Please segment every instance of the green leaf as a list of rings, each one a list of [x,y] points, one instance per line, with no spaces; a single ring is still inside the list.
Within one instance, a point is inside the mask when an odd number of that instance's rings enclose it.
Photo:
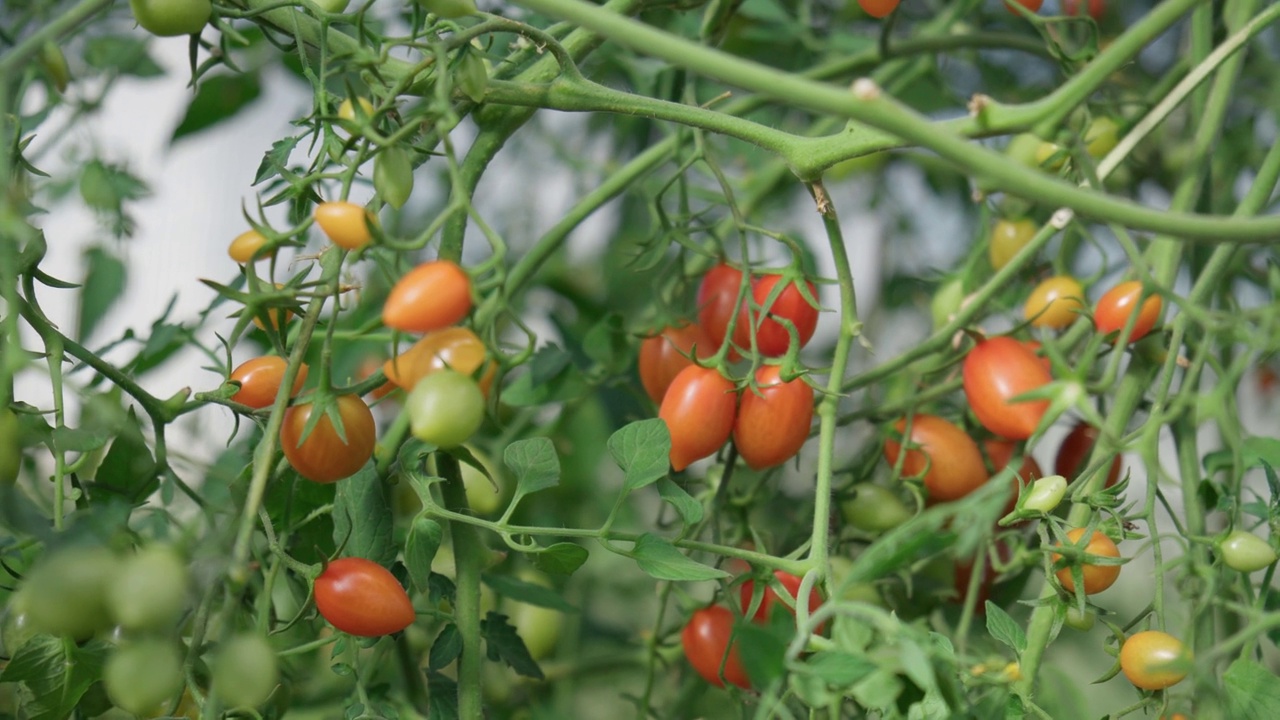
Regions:
[[[1237,659],[1228,668],[1223,677],[1224,686],[1227,697],[1228,718],[1273,718],[1280,717],[1280,679],[1263,666],[1253,661],[1245,659]]]
[[[616,313],[610,313],[587,331],[583,339],[583,350],[587,356],[607,370],[620,373],[634,360],[634,348],[622,316]]]
[[[576,399],[587,393],[588,385],[581,371],[570,362],[570,355],[553,345],[539,350],[530,363],[530,371],[520,375],[504,390],[502,397],[504,402],[514,407],[523,407]]]
[[[513,442],[504,450],[503,461],[517,479],[516,499],[539,491],[557,486],[560,480],[560,469],[559,460],[552,442],[549,438],[537,437]]]
[[[746,672],[754,687],[766,687],[785,672],[784,660],[788,641],[786,634],[780,634],[776,625],[760,625],[748,623],[739,625],[735,640],[743,668]]]
[[[96,158],[86,163],[81,172],[79,187],[82,198],[87,206],[102,213],[119,214],[125,201],[139,199],[147,196],[149,191],[145,183],[133,175],[122,165],[106,163]]]
[[[1243,445],[1242,452],[1244,464],[1246,468],[1258,467],[1264,464],[1273,467],[1280,467],[1280,438],[1254,437],[1245,438]]]
[[[701,521],[704,515],[704,510],[702,505],[686,491],[668,477],[662,477],[657,484],[657,488],[662,499],[672,505],[681,517],[685,526],[691,526]]]
[[[900,643],[898,657],[905,675],[919,688],[927,693],[937,691],[937,682],[933,666],[924,650],[915,641],[905,638]]]
[[[894,673],[886,669],[879,668],[853,686],[849,694],[860,704],[868,709],[885,710],[893,705],[903,690],[903,684],[900,678]]]
[[[445,625],[437,635],[430,649],[428,660],[428,668],[433,671],[441,670],[460,656],[462,648],[462,638],[455,624],[451,622]]]
[[[796,671],[810,673],[820,678],[826,683],[838,688],[849,686],[865,677],[877,669],[878,665],[865,657],[839,651],[822,651],[812,655]]]
[[[106,428],[96,428],[92,429],[80,428],[61,427],[52,429],[51,438],[58,451],[83,453],[99,449],[105,446],[115,433],[111,430]]]
[[[367,464],[356,474],[337,484],[333,513],[333,538],[336,545],[344,547],[344,555],[364,558],[388,567],[395,559],[397,551],[393,537],[393,516],[385,486],[371,465]]]
[[[80,646],[65,643],[60,639],[45,635],[34,636],[21,646],[0,675],[0,682],[21,682],[34,697],[24,705],[25,717],[31,720],[65,720],[75,709],[87,689],[100,678],[108,647],[104,641],[95,640]]]
[[[556,591],[538,584],[526,582],[508,575],[496,575],[487,573],[482,575],[482,580],[501,596],[523,603],[547,608],[566,613],[578,612],[576,608],[564,600]]]
[[[84,251],[83,257],[86,267],[85,278],[79,296],[79,308],[76,338],[78,342],[85,343],[102,318],[107,314],[125,289],[127,273],[124,263],[102,246],[91,246]]]
[[[232,75],[220,75],[203,79],[182,120],[172,134],[171,142],[206,129],[234,116],[258,97],[261,91],[259,76],[254,73],[239,73]]]
[[[987,619],[986,623],[988,632],[997,640],[1011,649],[1020,657],[1026,650],[1027,639],[1023,628],[1015,622],[1009,614],[999,606],[987,599],[985,606]]]
[[[627,493],[648,485],[666,476],[669,468],[670,435],[665,421],[656,418],[629,423],[611,435],[607,444],[613,459],[626,473],[624,488]]]
[[[428,695],[430,699],[428,711],[428,720],[458,720],[457,693],[457,685],[454,680],[437,672],[432,671],[427,674]]]
[[[481,622],[481,631],[486,643],[487,656],[491,661],[503,661],[519,674],[523,676],[541,680],[544,676],[540,668],[530,655],[527,648],[514,627],[507,622],[507,617],[491,610]]]
[[[122,498],[135,505],[143,502],[158,486],[157,466],[144,439],[134,410],[130,408],[126,424],[112,444],[98,469],[93,484],[95,491],[93,497],[94,503],[109,502],[113,498]]]
[[[644,572],[659,580],[686,581],[698,581],[711,580],[728,577],[728,573],[697,562],[684,555],[673,545],[661,537],[647,533],[640,536],[630,554]]]
[[[535,567],[543,572],[550,574],[567,576],[572,574],[585,563],[589,556],[588,551],[581,546],[570,542],[554,543],[543,551],[530,556]]]
[[[256,185],[267,179],[281,174],[287,167],[288,161],[294,149],[301,139],[301,136],[291,136],[275,141],[272,145],[270,150],[265,153],[256,173],[252,184]]]
[[[163,70],[148,54],[146,41],[136,34],[130,35],[91,37],[86,41],[83,59],[90,66],[97,69],[142,78],[158,77],[165,74]]]
[[[414,586],[424,592],[429,591],[432,562],[438,551],[442,541],[443,529],[438,522],[421,514],[414,521],[406,540],[405,553],[405,563]]]
[[[453,603],[456,595],[456,587],[450,578],[441,574],[432,572],[428,580],[429,589],[428,596],[432,603],[439,603],[443,601]]]

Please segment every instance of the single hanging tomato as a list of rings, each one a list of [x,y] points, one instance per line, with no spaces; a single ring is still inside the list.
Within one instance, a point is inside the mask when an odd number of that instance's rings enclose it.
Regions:
[[[415,618],[415,611],[405,589],[387,569],[377,563],[361,558],[352,557],[338,559],[328,563],[314,584],[315,603],[320,614],[337,629],[352,635],[374,637],[399,632],[412,624]]]
[[[1082,285],[1074,278],[1066,275],[1050,277],[1038,284],[1027,298],[1024,310],[1024,316],[1033,326],[1061,329],[1074,322],[1084,307],[1083,300],[1084,294]]]
[[[724,664],[723,679],[741,688],[750,688],[750,682],[742,666],[736,643],[730,647],[735,615],[722,605],[713,605],[695,611],[681,633],[682,646],[686,657],[695,670],[708,682],[718,687],[724,687],[720,669]]]
[[[251,633],[242,633],[225,640],[217,646],[211,670],[211,684],[214,692],[231,708],[244,707],[257,707],[267,700],[275,690],[279,682],[278,656],[265,636]]]
[[[1128,637],[1121,648],[1119,659],[1122,672],[1133,685],[1144,690],[1161,690],[1181,682],[1192,668],[1193,654],[1180,640],[1166,633],[1158,631],[1143,631]]]
[[[258,410],[274,403],[285,374],[287,362],[284,358],[277,356],[263,356],[248,360],[235,368],[230,375],[229,380],[239,382],[241,388],[229,399]],[[299,368],[292,387],[291,395],[297,395],[301,390],[307,376],[308,367],[303,363]]]
[[[1020,440],[1030,437],[1036,429],[1049,406],[1049,400],[1038,400],[1011,402],[1012,398],[1050,383],[1052,378],[1040,359],[1025,346],[1010,337],[995,337],[980,342],[968,353],[963,365],[963,381],[965,396],[976,417],[988,430],[1007,439]]]
[[[383,306],[382,319],[387,327],[401,331],[423,333],[447,327],[461,321],[470,312],[472,305],[470,277],[460,266],[446,259],[422,263],[406,274],[393,286]]]
[[[792,605],[789,605],[778,597],[772,585],[765,586],[760,603],[756,611],[750,618],[753,622],[761,624],[767,623],[775,608],[784,610],[794,617],[795,613],[794,605],[799,594],[802,578],[780,570],[773,573],[775,578],[788,594]],[[740,604],[743,614],[749,609],[754,591],[755,583],[752,578],[740,585],[739,592]],[[808,597],[808,610],[811,616],[821,606],[823,601],[816,583]],[[821,634],[825,624],[816,629],[815,634]]]
[[[801,377],[785,382],[781,380],[779,366],[762,366],[754,375],[759,393],[749,389],[743,392],[733,428],[734,443],[740,455],[752,469],[762,469],[779,465],[795,456],[808,439],[814,410],[814,391]]]
[[[321,202],[315,209],[314,218],[321,229],[334,244],[348,250],[358,250],[372,241],[370,226],[377,223],[375,216],[362,206],[346,201]]]
[[[1032,221],[1026,218],[1014,220],[1001,219],[997,221],[992,229],[988,250],[989,259],[994,269],[999,270],[1009,263],[1015,255],[1033,239],[1037,232],[1037,225]]]
[[[1021,486],[1029,486],[1036,480],[1045,475],[1035,459],[1028,453],[1024,453],[1021,464],[1012,480],[1011,496],[1002,513],[1006,515],[1015,509],[1019,495]],[[992,465],[993,475],[1002,471],[1011,461],[1017,448],[1017,443],[1009,441],[993,439],[984,440],[983,447]]]
[[[671,437],[670,459],[674,470],[681,471],[693,462],[713,454],[720,449],[729,438],[733,429],[737,403],[736,389],[733,383],[724,377],[715,369],[692,365],[679,373],[672,382],[659,408],[659,417],[667,424]]]
[[[1106,590],[1118,579],[1121,569],[1121,565],[1109,565],[1091,564],[1086,561],[1082,563],[1082,573],[1085,594],[1092,595]],[[1119,558],[1120,554],[1117,546],[1108,536],[1099,531],[1095,531],[1083,550],[1084,554],[1109,558]],[[1075,587],[1070,565],[1057,570],[1056,577],[1067,592],[1074,593]],[[1067,532],[1067,540],[1072,544],[1078,544],[1085,532],[1085,528],[1075,528]],[[1055,563],[1062,557],[1055,553],[1051,558]]]
[[[911,446],[902,462],[902,476],[907,477],[923,476],[923,481],[930,503],[954,501],[968,495],[986,482],[988,477],[979,448],[970,436],[957,426],[939,417],[925,414],[917,414],[912,417],[910,436],[906,439]],[[884,455],[887,463],[896,464],[903,445],[896,439],[891,437],[885,441]],[[895,423],[895,430],[899,433],[905,432],[907,421],[904,417]]]
[[[878,19],[886,17],[895,10],[900,3],[900,0],[858,0],[859,7],[870,16]]]
[[[743,275],[741,271],[725,263],[721,263],[706,273],[701,281],[697,295],[698,322],[714,345],[714,350],[718,351],[726,337],[732,337],[735,333],[734,323],[738,317],[738,295]],[[736,353],[731,351],[729,360],[738,360]]]
[[[210,0],[130,0],[130,5],[139,26],[157,36],[166,37],[199,34],[211,17],[212,7]]]
[[[449,369],[474,378],[482,364],[486,367],[476,380],[482,392],[487,396],[497,369],[496,363],[491,360],[486,362],[487,350],[480,338],[470,329],[462,327],[448,327],[426,334],[411,347],[383,364],[383,369],[388,381],[406,390],[411,390],[423,377],[439,371]]]
[[[1099,430],[1083,421],[1079,421],[1064,439],[1057,453],[1054,466],[1055,473],[1066,477],[1069,481],[1073,481],[1091,454],[1099,436]],[[1118,481],[1122,470],[1121,456],[1115,455],[1112,460],[1104,487],[1111,487]]]
[[[281,449],[292,467],[304,478],[321,483],[333,482],[351,476],[361,469],[372,456],[376,438],[375,422],[371,412],[363,400],[355,395],[343,395],[335,398],[335,407],[343,426],[345,441],[339,435],[328,414],[323,415],[304,441],[301,437],[315,406],[310,403],[292,406],[286,411],[280,431]]]
[[[418,439],[442,448],[451,448],[460,445],[470,438],[482,425],[485,413],[485,402],[483,394],[474,379],[453,370],[443,370],[427,375],[417,382],[405,400],[405,408],[409,415],[411,432]]]
[[[1100,298],[1094,308],[1094,320],[1097,330],[1105,335],[1122,331],[1132,315],[1138,315],[1128,340],[1134,342],[1148,334],[1158,321],[1162,310],[1162,298],[1158,295],[1150,295],[1138,305],[1144,286],[1138,281],[1127,281],[1115,286]]]
[[[647,393],[656,405],[661,403],[667,389],[677,374],[692,364],[690,356],[696,349],[699,359],[707,359],[717,351],[718,346],[698,324],[685,324],[666,328],[658,335],[646,338],[641,345],[638,362],[641,381]]]
[[[255,258],[257,254],[267,242],[266,237],[256,230],[250,229],[236,237],[230,244],[228,248],[228,254],[236,262],[240,264],[246,264],[256,259],[260,260],[270,257],[271,253]]]
[[[769,298],[778,284],[785,279],[782,275],[770,274],[753,279],[751,290],[751,308],[744,307],[740,309],[732,335],[734,344],[745,352],[752,348],[751,337],[754,330],[757,351],[764,357],[777,357],[786,354],[792,340],[787,328],[780,320],[786,320],[795,327],[800,349],[810,340],[816,328],[819,310],[807,300],[794,280],[789,280],[772,304],[766,308]],[[809,281],[805,281],[809,297],[817,298],[816,286]]]
[[[1238,572],[1251,573],[1269,567],[1277,561],[1277,553],[1270,543],[1247,531],[1240,529],[1236,529],[1218,543],[1218,550],[1225,564],[1230,568]]]

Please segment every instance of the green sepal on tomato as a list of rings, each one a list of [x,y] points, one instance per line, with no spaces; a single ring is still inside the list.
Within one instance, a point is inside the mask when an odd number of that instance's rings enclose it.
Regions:
[[[794,329],[799,348],[803,348],[812,337],[816,329],[819,310],[816,305],[817,289],[813,282],[806,280],[804,292],[795,280],[779,274],[768,274],[752,278],[749,303],[742,306],[735,324],[732,338],[735,345],[745,353],[753,348],[752,340],[754,335],[754,349],[761,355],[767,357],[780,357],[788,352],[792,338],[788,325]],[[776,292],[777,296],[770,301],[770,296]],[[774,291],[780,284],[782,289]]]
[[[1083,558],[1078,562],[1079,574],[1082,579],[1084,594],[1091,595],[1104,591],[1113,585],[1120,575],[1121,564],[1097,564],[1090,562],[1088,558]],[[1081,551],[1086,555],[1101,558],[1120,558],[1118,546],[1106,534],[1095,530]],[[1067,592],[1074,593],[1076,589],[1075,575],[1073,571],[1077,565],[1068,563],[1056,571],[1057,580]],[[1074,528],[1066,533],[1066,542],[1077,547],[1084,536],[1086,528]],[[1062,556],[1056,553],[1051,556],[1055,565],[1062,561]]]
[[[761,366],[755,376],[756,388],[743,391],[733,426],[733,439],[738,452],[751,468],[759,470],[779,465],[796,456],[808,438],[813,415],[815,399],[813,390],[801,377],[783,382],[780,366]]]

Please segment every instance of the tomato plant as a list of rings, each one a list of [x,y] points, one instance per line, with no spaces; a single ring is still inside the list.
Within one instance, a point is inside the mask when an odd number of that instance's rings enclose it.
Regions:
[[[263,356],[248,360],[236,367],[229,376],[229,380],[240,383],[240,388],[231,396],[231,400],[255,409],[265,408],[273,404],[283,381],[288,361],[278,356]],[[301,390],[307,376],[307,367],[305,363],[298,368],[290,394],[297,395]]]
[[[1120,650],[1120,664],[1122,672],[1136,687],[1146,690],[1161,690],[1181,682],[1189,672],[1193,658],[1191,651],[1178,639],[1164,632],[1148,630],[1130,635],[1124,642]]]
[[[805,346],[815,331],[818,318],[818,308],[808,300],[795,281],[787,280],[771,303],[770,297],[785,279],[783,275],[770,274],[753,278],[751,286],[750,304],[741,307],[732,335],[735,345],[745,351],[753,348],[753,335],[755,351],[766,357],[777,357],[785,354],[792,343],[788,324],[796,331],[799,349]],[[816,303],[817,289],[812,282],[806,281],[807,293]]]
[[[139,25],[152,34],[163,37],[196,34],[200,33],[210,18],[212,11],[211,0],[130,0],[130,6]]]
[[[466,317],[472,306],[470,277],[459,265],[449,261],[438,260],[422,263],[407,273],[394,285],[383,306],[382,319],[387,327],[402,331],[424,333],[450,326]]]
[[[1099,593],[1111,587],[1120,576],[1121,565],[1106,565],[1089,563],[1086,558],[1079,565],[1083,579],[1083,589],[1086,596]],[[1083,548],[1083,554],[1103,558],[1119,558],[1120,554],[1117,546],[1108,536],[1099,531],[1095,531]],[[1056,576],[1063,588],[1069,592],[1074,592],[1076,587],[1071,563],[1057,571]],[[1066,533],[1067,543],[1078,546],[1085,533],[1085,528],[1074,528]],[[1054,554],[1052,559],[1056,563],[1061,559],[1060,555]]]
[[[1090,456],[1099,437],[1099,430],[1083,421],[1078,421],[1064,439],[1055,457],[1054,472],[1069,479],[1074,480]],[[1109,466],[1105,487],[1111,487],[1118,481],[1122,470],[1121,458],[1118,454],[1112,460]]]
[[[762,593],[760,603],[750,618],[753,622],[764,623],[768,621],[776,608],[784,609],[793,616],[795,615],[794,605],[799,595],[802,578],[783,571],[775,571],[772,575],[788,594],[789,600],[785,602],[778,597],[772,584],[766,585]],[[739,587],[739,599],[741,608],[744,613],[751,607],[752,598],[755,592],[755,580],[749,579]],[[807,602],[808,611],[811,615],[822,605],[823,599],[816,584],[811,590]],[[821,634],[825,623],[816,627],[815,634]]]
[[[698,359],[707,359],[715,353],[717,347],[708,334],[698,324],[683,324],[668,327],[659,334],[646,338],[641,344],[638,361],[640,379],[645,390],[655,404],[660,404],[671,382],[684,369],[693,364],[691,358],[696,348]]]
[[[259,255],[259,251],[267,244],[267,238],[254,228],[242,233],[232,240],[228,248],[228,254],[236,263],[246,264],[252,261],[269,258],[270,254]]]
[[[1138,303],[1144,291],[1140,281],[1128,281],[1119,284],[1106,292],[1096,303],[1094,309],[1094,322],[1098,332],[1108,335],[1122,331],[1133,317],[1134,324],[1128,337],[1130,343],[1147,335],[1159,320],[1162,309],[1162,299],[1157,295],[1150,295]]]
[[[1074,278],[1069,276],[1054,276],[1043,281],[1035,287],[1027,299],[1024,312],[1025,317],[1033,326],[1060,329],[1070,325],[1084,307],[1083,300],[1084,294],[1082,285]]]
[[[383,362],[383,370],[389,382],[407,390],[412,390],[423,377],[447,369],[475,378],[482,392],[487,396],[491,387],[497,368],[493,361],[487,360],[488,352],[482,341],[472,330],[462,327],[449,327],[427,333],[408,349]],[[484,370],[478,373],[483,364]]]
[[[901,470],[904,477],[922,477],[929,501],[934,502],[946,502],[960,499],[985,483],[988,477],[978,446],[967,433],[945,419],[927,414],[916,414],[910,420],[910,433],[906,437],[908,448],[902,460]],[[898,464],[903,443],[891,436],[884,443],[884,459],[891,464]],[[908,420],[904,417],[894,424],[894,431],[900,435],[906,432]]]
[[[963,367],[964,391],[966,400],[980,422],[990,431],[1005,438],[1017,440],[1028,438],[1034,433],[1049,406],[1049,400],[1015,401],[1011,399],[1048,384],[1052,379],[1042,362],[1028,348],[1012,338],[996,337],[979,342],[966,356]]]
[[[681,632],[681,641],[685,656],[693,668],[708,682],[718,687],[724,687],[724,680],[744,689],[750,688],[750,681],[742,666],[736,643],[730,646],[735,616],[728,608],[720,605],[712,605],[695,611]]]
[[[737,333],[736,324],[739,320],[739,292],[743,279],[743,272],[726,263],[720,263],[707,272],[700,282],[697,294],[698,324],[705,331],[717,350],[724,343],[725,339],[734,337]],[[736,359],[736,354],[729,359]]]
[[[412,624],[415,618],[415,611],[404,588],[386,568],[372,561],[356,557],[348,557],[330,561],[314,582],[314,594],[317,611],[335,628],[352,635],[374,637],[399,632]]]
[[[1011,496],[1004,510],[1005,515],[1013,511],[1015,507],[1022,488],[1028,487],[1035,481],[1044,475],[1038,463],[1029,452],[1024,452],[1021,463],[1016,471],[1011,483]],[[1017,449],[1017,444],[1009,441],[989,439],[983,442],[983,449],[991,463],[993,475],[1002,471],[1012,460]]]
[[[993,268],[1000,270],[1033,239],[1037,231],[1036,224],[1026,218],[1018,219],[1001,219],[996,222],[992,229],[988,247],[988,256]]]
[[[330,409],[316,421],[309,434],[304,434],[316,407],[311,403],[295,405],[286,410],[280,432],[280,446],[290,465],[304,478],[321,483],[333,482],[351,476],[361,469],[372,456],[375,442],[375,423],[371,412],[363,400],[355,395],[344,395],[336,397]],[[336,413],[343,425],[341,434],[332,419],[331,413]]]
[[[877,19],[886,17],[896,9],[901,0],[858,0],[858,3],[862,10],[872,17]]]
[[[751,468],[761,469],[778,465],[794,457],[808,440],[814,405],[814,390],[800,377],[784,382],[781,378],[781,369],[777,366],[763,366],[756,372],[755,379],[759,392],[749,389],[743,392],[733,426],[733,440],[740,455]]]
[[[325,234],[334,244],[347,250],[359,250],[372,241],[370,226],[376,224],[376,218],[362,206],[346,201],[330,201],[321,203],[316,206],[314,216],[317,224]]]
[[[732,435],[737,407],[737,395],[735,385],[714,369],[692,365],[679,373],[672,382],[660,406],[659,417],[667,424],[671,438],[670,462],[675,471],[681,471],[697,460],[707,457],[719,450]]]
[[[410,427],[414,437],[442,448],[451,448],[463,444],[478,430],[484,419],[484,396],[479,386],[472,378],[452,370],[441,370],[425,376],[416,383],[405,400],[405,407],[410,419]]]

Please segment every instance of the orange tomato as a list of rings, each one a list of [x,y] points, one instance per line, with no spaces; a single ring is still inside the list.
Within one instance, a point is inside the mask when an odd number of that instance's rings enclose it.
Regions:
[[[303,440],[303,432],[314,409],[313,404],[308,403],[292,406],[286,411],[280,431],[281,448],[290,465],[304,478],[321,483],[334,482],[357,473],[372,456],[376,440],[376,427],[371,411],[362,399],[353,395],[342,395],[335,399],[337,413],[342,422],[345,439],[341,436],[327,413],[319,419],[312,431]]]
[[[462,374],[474,377],[481,364],[485,365],[485,369],[476,380],[481,390],[487,396],[496,372],[496,362],[490,361],[486,362],[487,350],[480,338],[470,329],[461,327],[448,327],[427,334],[405,351],[385,361],[383,369],[388,381],[408,391],[425,376],[446,369],[451,369]]]
[[[902,462],[903,477],[923,476],[923,481],[930,502],[948,502],[964,497],[985,483],[988,477],[979,448],[969,435],[952,423],[935,415],[917,414],[912,417],[909,444],[919,447],[909,448]],[[884,442],[884,458],[891,464],[896,464],[902,448],[901,442],[891,437]],[[905,431],[907,420],[903,418],[897,421],[894,427],[900,433]]]
[[[377,225],[376,217],[362,206],[346,201],[321,202],[315,209],[314,215],[316,223],[334,244],[348,250],[358,250],[373,240],[369,225]]]
[[[240,389],[229,399],[256,409],[267,407],[274,403],[287,367],[287,360],[278,356],[264,356],[251,359],[236,367],[230,375],[229,380],[240,382]],[[308,367],[303,363],[299,368],[292,388],[291,395],[299,393],[307,376]]]
[[[392,288],[383,306],[382,319],[387,327],[401,331],[423,333],[447,327],[461,321],[470,311],[472,306],[470,278],[465,271],[455,263],[445,260],[423,262],[403,276]]]
[[[711,358],[718,348],[707,333],[698,324],[685,324],[666,328],[660,334],[646,338],[641,345],[638,362],[641,381],[647,393],[655,404],[660,404],[669,386],[679,372],[691,365],[690,356],[696,346],[699,359]]]
[[[1112,585],[1120,575],[1121,565],[1091,565],[1087,561],[1082,564],[1082,573],[1085,593],[1090,595],[1104,591]],[[1099,531],[1095,531],[1084,548],[1084,552],[1089,555],[1112,558],[1120,557],[1118,547],[1108,536]],[[1056,576],[1060,583],[1066,591],[1074,593],[1075,587],[1070,565],[1057,571]],[[1066,537],[1071,544],[1078,544],[1085,532],[1085,528],[1076,528],[1069,531]],[[1062,557],[1055,553],[1052,558],[1055,563]]]

